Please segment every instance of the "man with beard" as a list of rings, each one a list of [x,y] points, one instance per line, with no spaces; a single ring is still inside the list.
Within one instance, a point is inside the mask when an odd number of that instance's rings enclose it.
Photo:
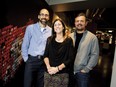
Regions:
[[[90,70],[92,70],[94,68],[98,61],[99,52],[99,48],[98,41],[97,37],[92,33],[86,29],[87,21],[86,17],[84,13],[81,13],[77,15],[75,19],[75,28],[76,28],[75,32],[72,33],[71,36],[73,40],[75,48],[75,54],[74,69],[74,77],[76,78],[76,82],[78,85],[78,87],[89,87],[89,74]]]
[[[49,19],[49,13],[47,9],[41,9],[39,14],[38,16],[39,22],[27,26],[25,34],[23,39],[22,48],[22,56],[24,60],[25,64],[24,82],[24,87],[44,87],[44,74],[45,66],[43,60],[43,56],[46,44],[46,41],[49,36],[51,36],[52,32],[52,30],[47,24],[47,23]]]

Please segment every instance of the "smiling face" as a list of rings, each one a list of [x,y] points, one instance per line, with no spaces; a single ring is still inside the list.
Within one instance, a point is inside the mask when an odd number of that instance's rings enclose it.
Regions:
[[[85,31],[85,26],[86,28],[87,22],[85,16],[77,16],[75,19],[75,26],[78,32],[79,31]]]
[[[66,31],[65,23],[60,19],[55,19],[52,25],[52,34],[54,35],[59,34],[63,34],[64,37],[65,35],[65,29]]]
[[[61,21],[57,20],[54,24],[54,31],[57,33],[63,33],[63,28],[64,30],[63,23],[62,25]]]
[[[41,23],[41,24],[46,25],[49,19],[49,13],[47,9],[43,9],[40,11],[40,15],[39,13],[38,18]]]

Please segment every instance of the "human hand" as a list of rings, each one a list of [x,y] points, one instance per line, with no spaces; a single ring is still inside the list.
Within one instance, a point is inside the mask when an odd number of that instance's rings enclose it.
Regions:
[[[51,67],[48,69],[48,73],[52,75],[57,73],[58,72],[58,68],[56,67]]]
[[[81,71],[82,73],[86,73],[86,72],[83,68]]]

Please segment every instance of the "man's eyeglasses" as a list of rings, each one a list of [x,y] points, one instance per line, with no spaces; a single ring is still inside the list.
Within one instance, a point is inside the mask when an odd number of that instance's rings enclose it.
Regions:
[[[44,17],[42,16],[48,17],[50,15],[46,14],[40,14],[40,16],[41,16]]]

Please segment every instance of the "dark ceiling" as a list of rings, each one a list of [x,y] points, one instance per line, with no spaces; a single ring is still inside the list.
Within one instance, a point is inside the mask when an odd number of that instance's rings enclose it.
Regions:
[[[93,22],[97,23],[99,28],[116,28],[116,5],[115,0],[89,0],[86,2],[80,2],[64,4],[56,5],[49,6],[44,0],[4,0],[1,4],[0,2],[1,7],[0,10],[2,11],[0,15],[0,25],[3,27],[5,25],[11,24],[19,26],[23,25],[27,22],[29,18],[33,18],[32,19],[37,21],[37,18],[38,12],[41,8],[46,7],[50,9],[51,13],[54,12],[62,18],[67,24],[69,26],[73,27],[74,23],[74,17],[80,12],[85,12],[90,20],[95,21]],[[96,13],[96,14],[94,17],[93,15]],[[52,16],[51,14],[51,18],[52,20]]]
[[[73,27],[74,25],[74,19],[78,13],[82,12],[86,13],[87,16],[89,20],[89,22],[95,22],[96,23],[98,28],[116,28],[116,8],[100,8],[102,9],[97,8],[95,9],[90,9],[82,10],[71,11],[61,12],[56,12],[56,14],[64,20],[67,24],[69,26]],[[89,10],[89,14],[88,11],[88,10]]]
[[[53,12],[52,10],[44,0],[1,0],[0,3],[1,1],[0,6],[1,6],[0,11],[1,11],[0,14],[0,28],[1,28],[10,24],[14,25],[15,26],[24,26],[26,23],[30,18],[36,22],[37,20],[38,22],[38,17],[37,19],[39,12],[39,11],[41,8],[45,8],[44,7],[49,9],[50,13],[54,13]],[[50,16],[51,18],[49,19],[52,19],[52,15]]]
[[[69,26],[73,27],[74,25],[74,19],[77,14],[81,12],[87,13],[86,14],[89,20],[95,23],[96,23],[98,28],[116,28],[116,20],[115,22],[116,18],[116,1],[114,0],[85,0],[87,1],[79,2],[67,3],[63,4],[51,5],[51,7],[56,14],[64,20],[67,24]]]
[[[84,0],[80,1],[76,0],[78,1],[73,0],[76,2],[69,3],[65,3],[59,4],[51,5],[52,9],[56,12],[60,12],[69,11],[76,10],[74,11],[79,10],[91,9],[96,8],[107,8],[116,7],[116,0]]]

